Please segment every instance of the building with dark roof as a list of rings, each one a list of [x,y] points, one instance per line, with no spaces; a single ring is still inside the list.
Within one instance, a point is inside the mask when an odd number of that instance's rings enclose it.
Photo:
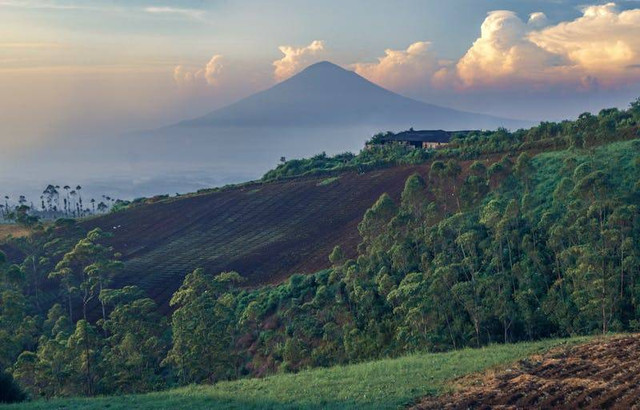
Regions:
[[[433,130],[415,130],[412,129],[395,134],[390,133],[381,137],[377,142],[377,144],[381,145],[393,143],[408,145],[418,148],[424,148],[426,149],[443,147],[447,145],[454,134],[467,134],[473,131],[455,131]]]

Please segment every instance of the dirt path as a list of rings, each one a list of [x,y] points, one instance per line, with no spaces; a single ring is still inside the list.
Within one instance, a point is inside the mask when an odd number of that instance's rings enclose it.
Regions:
[[[467,382],[465,387],[456,392],[437,397],[425,397],[414,409],[581,409],[640,409],[640,335],[633,335],[595,341],[585,344],[521,361],[513,368],[504,370]]]

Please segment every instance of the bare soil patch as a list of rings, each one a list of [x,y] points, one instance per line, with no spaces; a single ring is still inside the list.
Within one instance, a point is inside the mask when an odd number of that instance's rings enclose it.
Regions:
[[[521,361],[511,368],[475,377],[474,380],[463,380],[464,387],[452,393],[434,397],[426,397],[412,408],[417,409],[619,409],[629,409],[640,408],[640,334],[599,340],[582,345],[550,352],[542,356],[534,357]]]

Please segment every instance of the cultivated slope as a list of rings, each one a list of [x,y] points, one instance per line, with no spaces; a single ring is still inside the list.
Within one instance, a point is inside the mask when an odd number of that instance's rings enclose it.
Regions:
[[[98,227],[114,233],[113,242],[115,249],[123,254],[126,269],[113,286],[138,285],[145,289],[165,310],[172,293],[180,286],[185,274],[201,266],[211,273],[235,270],[247,278],[249,286],[278,282],[294,273],[311,273],[329,266],[328,255],[333,247],[340,243],[351,257],[359,241],[357,226],[364,213],[382,193],[386,192],[397,198],[407,178],[417,167],[396,167],[364,174],[346,173],[335,179],[309,178],[244,187],[141,206],[84,222],[86,228]]]
[[[414,100],[389,91],[365,79],[354,72],[346,70],[329,62],[321,62],[310,66],[298,74],[262,92],[255,94],[236,103],[210,113],[202,117],[180,123],[178,127],[279,126],[341,126],[362,124],[383,126],[387,129],[399,127],[419,127],[451,129],[466,129],[471,128],[494,129],[500,126],[509,127],[523,126],[523,122],[460,111]]]

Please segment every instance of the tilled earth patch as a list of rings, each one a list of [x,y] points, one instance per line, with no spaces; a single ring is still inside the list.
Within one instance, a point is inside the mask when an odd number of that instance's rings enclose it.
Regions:
[[[544,355],[521,361],[515,366],[483,377],[455,392],[435,397],[426,397],[412,408],[417,409],[569,409],[640,409],[640,335],[634,335],[598,340],[582,345],[550,352]]]

